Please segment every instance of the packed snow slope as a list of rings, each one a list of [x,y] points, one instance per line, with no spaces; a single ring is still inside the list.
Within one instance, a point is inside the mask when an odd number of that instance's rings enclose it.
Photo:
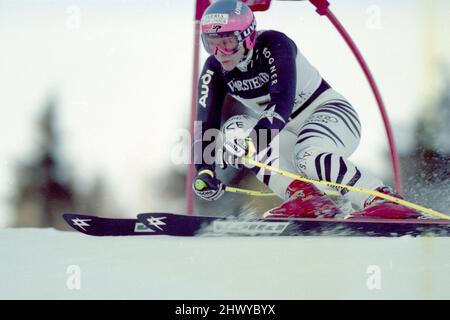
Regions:
[[[96,238],[73,232],[64,232],[51,229],[2,229],[0,233],[0,299],[450,299],[450,238],[414,238],[410,237],[392,238],[345,237],[209,237],[183,238],[162,236],[120,237]]]

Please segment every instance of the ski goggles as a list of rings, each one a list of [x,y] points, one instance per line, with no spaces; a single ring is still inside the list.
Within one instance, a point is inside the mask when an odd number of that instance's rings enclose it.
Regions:
[[[242,42],[239,37],[234,33],[226,33],[216,34],[218,33],[211,34],[203,33],[201,37],[202,37],[202,41],[205,49],[209,54],[215,54],[219,51],[226,55],[230,55],[234,54],[238,52],[242,46]]]

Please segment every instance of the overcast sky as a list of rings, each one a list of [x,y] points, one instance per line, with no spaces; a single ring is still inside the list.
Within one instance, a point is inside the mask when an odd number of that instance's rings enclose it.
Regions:
[[[147,179],[152,179],[154,188],[158,187],[157,180],[164,175],[170,178],[170,152],[176,140],[174,132],[187,125],[190,111],[193,40],[194,2],[185,0],[117,1],[11,1],[0,0],[0,163],[0,227],[11,219],[11,210],[5,200],[12,195],[14,188],[13,168],[17,161],[24,161],[35,152],[36,121],[48,96],[53,92],[58,100],[64,159],[71,167],[79,189],[89,185],[98,176],[103,176],[128,216],[140,211],[169,210],[170,204],[159,202],[153,195]],[[398,148],[408,146],[406,140],[426,98],[429,69],[426,58],[430,41],[424,18],[425,1],[358,1],[332,1],[331,8],[351,34],[365,57],[379,85],[397,136],[402,138]],[[349,99],[360,113],[363,126],[362,145],[351,158],[359,165],[383,176],[391,165],[385,162],[383,153],[387,147],[383,126],[371,91],[351,53],[329,22],[315,13],[313,7],[307,2],[275,2],[270,11],[257,14],[258,29],[275,29],[284,32],[295,40],[302,51],[333,87]],[[448,21],[449,3],[443,0],[434,2],[436,27],[432,52],[438,60],[450,65],[450,50],[447,34],[450,26]],[[202,61],[207,56],[202,48]]]

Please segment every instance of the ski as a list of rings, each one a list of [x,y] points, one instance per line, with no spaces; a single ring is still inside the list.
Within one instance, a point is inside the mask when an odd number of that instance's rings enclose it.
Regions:
[[[300,218],[255,218],[196,216],[167,213],[146,213],[138,214],[137,219],[106,218],[73,213],[63,214],[65,221],[77,231],[94,236],[130,236],[153,235],[182,236],[188,237],[197,236],[362,236],[375,237],[426,236],[443,237],[450,236],[450,220],[415,220],[354,218],[350,219]]]
[[[395,237],[408,235],[413,236],[450,236],[450,220],[383,219],[361,218],[341,219],[319,218],[261,218],[247,219],[232,217],[217,217],[182,215],[166,213],[144,213],[137,215],[138,219],[148,227],[159,233],[163,232],[168,235],[181,236],[212,236],[226,235],[249,236],[374,236]]]

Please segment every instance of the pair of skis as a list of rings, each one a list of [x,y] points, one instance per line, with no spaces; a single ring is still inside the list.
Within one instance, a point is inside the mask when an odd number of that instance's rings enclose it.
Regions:
[[[185,236],[189,237],[194,236],[377,236],[388,237],[411,236],[441,236],[445,237],[450,235],[450,220],[442,219],[429,220],[421,219],[384,219],[362,218],[343,219],[337,218],[255,218],[233,217],[219,217],[173,214],[174,213],[146,213],[138,214],[136,219],[110,218],[74,213],[66,213],[62,216],[68,224],[77,231],[93,236]]]

